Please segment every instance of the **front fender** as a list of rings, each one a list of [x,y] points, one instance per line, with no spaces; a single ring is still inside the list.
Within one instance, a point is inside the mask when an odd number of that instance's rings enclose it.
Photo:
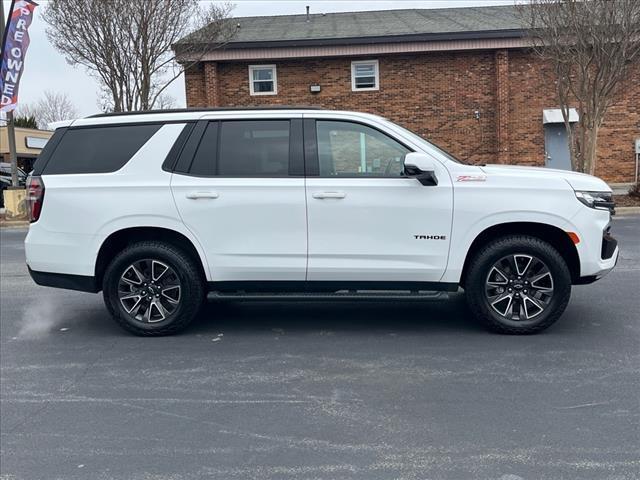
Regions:
[[[459,283],[468,253],[473,242],[484,232],[488,229],[497,226],[518,223],[538,224],[552,226],[564,231],[579,231],[575,224],[562,216],[552,213],[524,210],[511,210],[485,215],[477,219],[467,221],[456,219],[452,230],[449,260],[447,269],[441,280],[443,282]]]

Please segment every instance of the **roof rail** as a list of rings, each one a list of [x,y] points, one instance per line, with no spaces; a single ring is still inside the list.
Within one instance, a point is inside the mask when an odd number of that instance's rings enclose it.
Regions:
[[[324,108],[316,106],[292,106],[279,105],[275,106],[259,106],[237,107],[221,107],[199,108],[185,108],[158,110],[133,111],[127,112],[114,112],[95,114],[85,118],[96,118],[116,116],[124,116],[150,114],[177,113],[188,113],[207,112],[230,111],[268,110],[324,110]]]

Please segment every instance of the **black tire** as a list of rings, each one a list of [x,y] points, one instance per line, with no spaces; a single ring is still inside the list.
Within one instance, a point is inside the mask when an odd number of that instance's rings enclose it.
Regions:
[[[562,315],[569,301],[571,292],[571,276],[565,260],[552,245],[538,238],[524,235],[512,235],[499,238],[482,247],[471,260],[464,282],[466,298],[469,306],[479,320],[493,331],[506,334],[532,334],[537,333],[549,327]],[[528,268],[534,265],[533,260],[526,264],[528,256],[540,262],[535,264],[541,273],[532,278],[524,284]],[[522,277],[518,275],[518,268],[524,269]],[[545,275],[541,280],[531,281],[541,275]],[[531,314],[525,309],[524,303],[531,309]],[[535,295],[539,295],[547,302],[537,299]],[[509,269],[510,264],[516,268]],[[497,265],[498,271],[493,269]],[[518,298],[514,298],[517,292]],[[543,306],[541,311],[536,313]]]
[[[204,280],[196,262],[179,248],[167,243],[154,241],[142,241],[131,245],[114,257],[105,272],[103,279],[103,295],[106,306],[114,319],[123,329],[140,336],[161,336],[175,334],[185,329],[197,315],[205,299]],[[162,267],[169,267],[171,285],[161,285],[161,277],[156,281],[132,285],[131,279],[138,281],[132,273],[132,265],[137,265],[138,272],[144,273],[140,265],[152,265],[144,278],[153,277],[155,267],[157,273],[162,272]],[[143,305],[136,310],[134,305],[130,314],[124,306],[139,301],[139,293],[154,287],[156,295],[144,293],[141,297],[150,299],[158,305],[145,309]],[[131,288],[134,299],[125,299],[127,295],[122,291],[126,288]],[[145,316],[148,309],[150,313],[147,320]],[[142,318],[133,318],[136,314]]]

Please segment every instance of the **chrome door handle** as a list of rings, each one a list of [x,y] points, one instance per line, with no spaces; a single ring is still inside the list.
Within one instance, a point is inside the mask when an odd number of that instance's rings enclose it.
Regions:
[[[186,195],[186,198],[191,199],[215,199],[219,197],[218,193],[207,191],[199,191],[197,192],[191,192]]]
[[[342,199],[346,197],[346,193],[342,192],[316,192],[312,194],[312,197],[316,199],[330,199],[328,198],[337,199]]]

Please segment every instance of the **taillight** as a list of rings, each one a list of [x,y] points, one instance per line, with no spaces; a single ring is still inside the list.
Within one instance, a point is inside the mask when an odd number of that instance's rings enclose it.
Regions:
[[[27,200],[29,204],[30,220],[31,222],[35,222],[39,219],[42,209],[45,190],[45,186],[41,177],[37,176],[30,176],[27,180]]]

